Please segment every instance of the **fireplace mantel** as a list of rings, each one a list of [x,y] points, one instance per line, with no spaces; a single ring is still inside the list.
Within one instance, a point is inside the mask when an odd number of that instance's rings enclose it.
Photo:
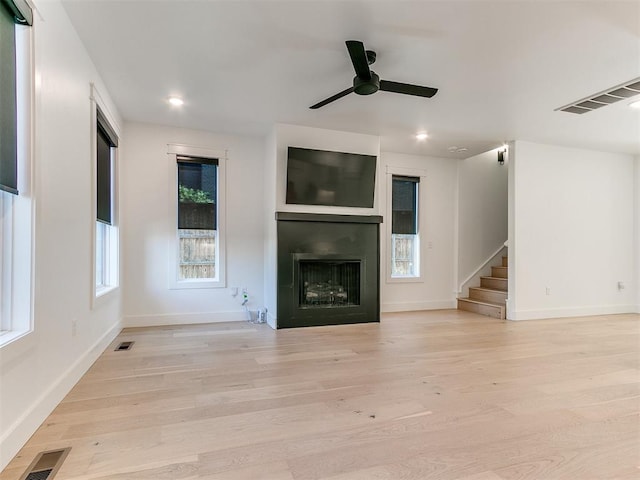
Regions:
[[[275,217],[276,221],[293,221],[316,222],[341,223],[353,223],[376,224],[382,223],[384,217],[376,215],[356,215],[334,214],[301,213],[292,212],[276,212]]]

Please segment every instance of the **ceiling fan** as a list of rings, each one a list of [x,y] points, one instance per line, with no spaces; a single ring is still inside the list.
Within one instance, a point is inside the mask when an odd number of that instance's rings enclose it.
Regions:
[[[379,76],[368,67],[376,61],[376,52],[369,50],[365,50],[364,45],[361,41],[353,40],[345,41],[356,75],[353,80],[353,86],[334,95],[311,106],[310,109],[316,109],[324,106],[353,92],[360,95],[370,95],[380,90],[390,92],[423,97],[431,98],[437,93],[438,89],[434,88],[414,85],[384,80],[381,80]]]

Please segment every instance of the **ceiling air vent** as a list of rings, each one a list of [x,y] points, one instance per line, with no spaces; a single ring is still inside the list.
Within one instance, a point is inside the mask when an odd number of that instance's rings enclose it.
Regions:
[[[628,82],[571,103],[562,107],[555,109],[555,111],[562,111],[572,113],[581,114],[586,113],[605,106],[631,97],[636,95],[640,95],[640,77]]]

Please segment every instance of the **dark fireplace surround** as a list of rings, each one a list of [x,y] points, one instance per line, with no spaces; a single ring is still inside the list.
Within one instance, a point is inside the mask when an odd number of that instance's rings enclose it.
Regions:
[[[376,216],[340,215],[277,212],[278,263],[277,268],[277,328],[286,328],[374,322],[380,321],[379,226],[383,217]]]

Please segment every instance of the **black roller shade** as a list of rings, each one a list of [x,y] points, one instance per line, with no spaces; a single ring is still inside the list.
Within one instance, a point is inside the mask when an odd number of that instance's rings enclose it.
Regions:
[[[114,130],[111,126],[102,112],[98,107],[97,109],[97,119],[98,129],[102,131],[102,133],[112,147],[118,147],[118,137]]]
[[[118,138],[114,131],[99,108],[97,110],[97,159],[96,163],[97,177],[96,189],[97,197],[97,220],[103,223],[113,225],[112,210],[112,193],[113,189],[112,180],[112,149],[118,146]]]
[[[20,24],[29,25],[33,25],[33,19],[32,10],[26,1],[27,0],[0,0],[0,2],[10,14],[14,22]]]
[[[392,179],[392,234],[417,234],[418,225],[417,222],[417,205],[418,185],[420,181],[419,177],[393,176]]]
[[[18,194],[17,183],[17,116],[16,93],[16,59],[15,26],[13,16],[8,9],[0,6],[0,189],[13,194]]]
[[[217,173],[218,159],[209,158],[178,156],[178,229],[217,230]]]
[[[32,25],[32,13],[31,9],[25,0],[0,0],[0,189],[13,194],[18,194],[17,159],[17,127],[16,62],[15,24]]]
[[[98,128],[97,135],[97,220],[103,223],[112,225],[112,183],[111,174],[112,170],[111,165],[111,143],[101,128]]]

